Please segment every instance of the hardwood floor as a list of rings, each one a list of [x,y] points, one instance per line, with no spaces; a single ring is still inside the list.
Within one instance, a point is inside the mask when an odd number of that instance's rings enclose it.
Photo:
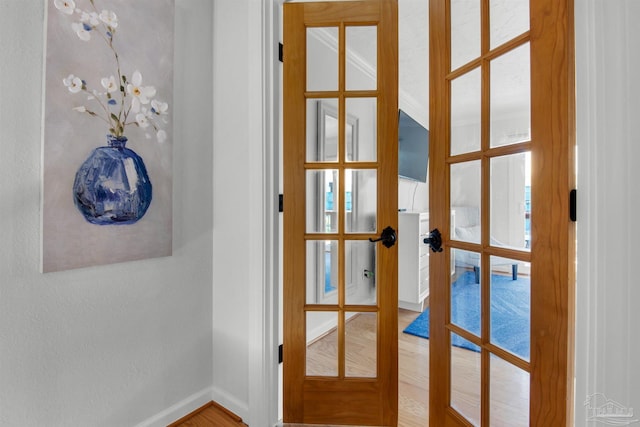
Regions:
[[[399,426],[406,427],[423,427],[428,425],[429,391],[429,341],[425,339],[401,332],[418,316],[418,313],[400,309],[398,318],[399,332],[399,344],[398,348],[399,360]]]
[[[423,427],[427,425],[428,415],[428,340],[402,333],[403,329],[417,317],[418,313],[400,309],[399,315],[399,427]],[[210,404],[174,423],[169,427],[246,427],[242,420],[225,411],[212,401]],[[358,334],[357,330],[370,328],[367,316],[359,316],[350,322],[351,331],[356,332],[353,336],[371,336],[368,334]],[[326,336],[324,341],[319,339],[315,344],[316,348],[325,347],[330,337]],[[372,344],[365,339],[360,344],[364,352]],[[293,424],[287,424],[282,427],[297,427]]]
[[[428,425],[429,397],[429,340],[402,333],[406,326],[417,317],[419,313],[400,309],[398,318],[399,334],[399,427],[423,427]],[[508,363],[492,359],[492,409],[491,426],[528,426],[528,406],[528,375]],[[479,353],[454,347],[452,353],[457,373],[455,377],[460,380],[454,390],[453,394],[454,406],[471,420],[479,416]],[[217,405],[213,403],[202,410],[171,425],[171,427],[246,427],[242,420],[230,413],[226,413]],[[375,343],[369,338],[374,334],[368,333],[376,321],[366,314],[355,317],[348,322],[348,334],[353,338],[354,346],[368,356]],[[310,345],[309,350],[310,357],[328,350],[329,342],[336,342],[330,333]],[[326,357],[318,355],[317,363],[326,365]],[[283,424],[282,427],[295,427],[301,424]],[[357,354],[351,354],[353,360],[359,359]]]
[[[223,408],[214,402],[213,401],[190,414],[170,425],[169,427],[246,427],[248,426],[242,422],[241,418]]]

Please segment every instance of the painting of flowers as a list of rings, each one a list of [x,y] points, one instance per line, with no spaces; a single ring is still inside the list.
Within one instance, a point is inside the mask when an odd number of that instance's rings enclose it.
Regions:
[[[173,62],[173,38],[174,0],[48,0],[47,15],[43,139],[42,242],[42,269],[47,272],[171,255],[172,250]]]

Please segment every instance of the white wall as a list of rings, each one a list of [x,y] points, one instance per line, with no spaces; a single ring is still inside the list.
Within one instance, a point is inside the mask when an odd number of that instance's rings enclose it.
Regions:
[[[251,237],[249,225],[252,217],[262,213],[251,210],[251,201],[247,198],[251,174],[248,160],[252,149],[259,149],[257,140],[252,144],[249,138],[250,122],[256,118],[249,116],[251,96],[255,95],[254,102],[259,102],[259,94],[251,94],[248,85],[252,71],[249,65],[249,34],[248,23],[249,5],[247,1],[216,1],[214,5],[214,186],[213,314],[213,332],[214,346],[213,369],[214,398],[220,403],[243,417],[247,415],[249,395],[247,370],[249,345],[248,339],[249,327],[250,253]]]
[[[277,39],[274,34],[274,9],[272,0],[214,1],[214,162],[213,169],[214,187],[213,314],[213,399],[238,414],[251,426],[260,426],[276,420],[277,380],[277,334],[275,313],[277,313],[276,290],[273,284],[278,255],[273,235],[278,233],[276,162],[273,143],[278,115],[275,107],[277,88],[273,86],[272,78],[277,62]]]
[[[588,422],[584,403],[589,396],[600,393],[626,407],[635,409],[637,419],[640,406],[640,342],[638,335],[640,320],[640,285],[635,268],[640,257],[640,230],[638,226],[640,170],[637,165],[640,154],[636,127],[640,116],[640,52],[637,48],[640,32],[637,22],[640,17],[640,4],[635,0],[586,0],[576,2],[576,13],[578,189],[578,229],[576,367],[576,426],[597,425]]]
[[[175,90],[174,179],[174,244],[172,257],[45,274],[40,274],[40,186],[44,1],[0,0],[0,170],[0,426],[91,426],[164,425],[211,398],[212,320],[211,268],[212,246],[212,82],[211,2],[206,0],[176,0]]]

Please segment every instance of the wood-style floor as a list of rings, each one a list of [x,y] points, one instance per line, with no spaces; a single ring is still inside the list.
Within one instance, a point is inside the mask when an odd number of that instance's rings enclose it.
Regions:
[[[246,427],[246,424],[242,422],[241,418],[230,412],[213,402],[210,403],[197,410],[172,424],[169,427]]]
[[[429,393],[429,340],[401,332],[418,316],[418,313],[400,309],[398,318],[399,332],[399,343],[398,347],[399,363],[399,426],[406,427],[423,427],[428,425]]]
[[[428,340],[402,333],[403,329],[417,317],[418,313],[400,309],[399,315],[399,427],[425,427],[428,423]],[[247,427],[240,419],[224,412],[220,407],[214,404],[210,404],[202,410],[171,425],[171,427]],[[357,318],[350,322],[352,327],[358,327]],[[287,424],[286,427],[296,427],[292,424]],[[360,316],[362,321],[367,317]],[[361,323],[360,327],[368,327]]]
[[[400,309],[398,318],[399,334],[399,427],[423,427],[428,425],[429,397],[429,340],[402,333],[406,326],[417,317],[418,313]],[[492,358],[491,368],[492,406],[491,425],[515,427],[528,425],[528,376],[513,366],[496,358]],[[452,399],[454,406],[470,420],[479,421],[480,368],[479,353],[453,347],[452,354],[455,369]],[[187,417],[170,427],[247,427],[239,418],[226,414],[214,403],[191,417]],[[348,329],[356,333],[349,335],[358,339],[374,335],[360,332],[372,328],[370,316],[359,315],[348,322]],[[314,357],[314,348],[322,348],[322,352],[326,352],[330,342],[336,342],[331,333],[310,345],[308,351],[309,357]],[[371,354],[368,348],[376,345],[363,339],[356,344],[367,354]],[[322,364],[326,362],[326,357],[319,357],[314,363]],[[301,424],[284,424],[280,427],[297,427]],[[354,359],[358,359],[357,355],[351,355]]]

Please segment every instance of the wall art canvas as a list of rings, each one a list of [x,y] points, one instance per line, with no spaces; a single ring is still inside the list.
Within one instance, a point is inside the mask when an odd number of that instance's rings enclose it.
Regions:
[[[172,255],[172,197],[174,0],[47,0],[47,16],[43,134],[42,247],[42,271],[48,272]]]

